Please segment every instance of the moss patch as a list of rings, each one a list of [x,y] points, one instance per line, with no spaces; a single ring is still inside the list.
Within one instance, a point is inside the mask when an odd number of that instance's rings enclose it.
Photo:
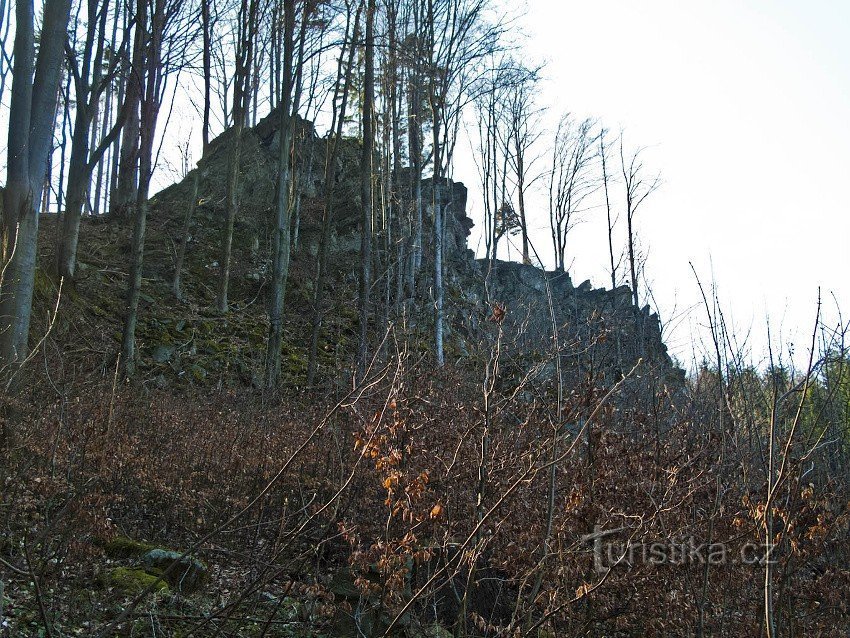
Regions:
[[[159,577],[142,569],[136,569],[124,567],[119,567],[108,571],[104,578],[104,584],[129,594],[138,594],[152,585],[154,585],[153,591],[157,593],[166,593],[170,590],[168,584],[164,581],[157,582]]]
[[[105,547],[106,554],[111,558],[116,559],[126,558],[144,555],[157,547],[151,544],[134,540],[127,537],[119,536],[107,543]]]

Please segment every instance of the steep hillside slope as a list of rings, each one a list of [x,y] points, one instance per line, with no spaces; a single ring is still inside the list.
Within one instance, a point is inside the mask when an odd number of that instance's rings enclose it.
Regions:
[[[142,304],[138,334],[142,380],[162,386],[259,385],[267,330],[265,302],[271,265],[270,229],[278,147],[275,113],[244,133],[241,145],[239,207],[234,238],[229,311],[225,316],[213,311],[224,221],[225,177],[231,145],[229,131],[215,140],[194,171],[153,198],[146,247]],[[492,332],[481,328],[493,319],[493,309],[505,310],[498,341],[510,357],[517,379],[529,374],[553,375],[556,332],[563,373],[578,381],[587,373],[613,381],[642,357],[668,379],[678,378],[661,340],[658,318],[647,309],[633,308],[628,289],[593,289],[588,281],[575,287],[567,273],[547,272],[521,264],[476,260],[466,241],[473,223],[466,215],[467,188],[451,181],[441,188],[447,213],[445,237],[445,268],[447,316],[446,349],[450,361],[460,365],[486,355],[494,347]],[[79,275],[72,292],[67,286],[56,336],[86,333],[99,356],[85,355],[79,365],[98,367],[101,374],[109,374],[120,333],[130,229],[116,220],[85,220],[81,236]],[[324,209],[326,145],[308,122],[298,121],[298,194],[293,230],[294,250],[287,295],[284,383],[291,388],[305,383],[316,265]],[[319,379],[341,381],[340,370],[350,367],[356,335],[357,253],[359,246],[358,143],[347,138],[340,144],[329,250],[329,272],[320,348]],[[380,323],[389,319],[413,350],[428,353],[433,322],[430,278],[433,271],[430,220],[432,189],[428,179],[422,184],[426,232],[420,283],[409,303],[385,305],[385,290],[396,283],[379,279],[374,285],[374,340],[377,344],[385,330]],[[56,291],[46,274],[52,261],[52,241],[43,242],[39,294],[45,305],[53,303]],[[186,227],[188,231],[180,301],[171,290],[177,253]],[[186,217],[197,180],[197,206],[187,226]],[[45,237],[52,237],[51,221],[47,219]]]

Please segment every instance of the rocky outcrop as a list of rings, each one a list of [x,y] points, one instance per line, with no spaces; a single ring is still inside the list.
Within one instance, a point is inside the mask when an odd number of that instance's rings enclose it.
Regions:
[[[274,202],[279,144],[279,113],[275,110],[254,127],[244,129],[240,143],[240,173],[238,198],[241,218],[251,218],[269,212]],[[196,170],[200,173],[199,190],[200,210],[224,212],[228,165],[233,147],[232,129],[228,129],[210,143],[207,153],[199,161],[197,167],[181,181],[161,191],[152,200],[153,210],[176,206],[182,209],[191,195]],[[319,139],[311,122],[299,118],[296,123],[297,164],[307,167],[308,159],[314,168],[324,165],[324,143]],[[316,197],[323,188],[321,170],[298,172],[300,192],[307,198]]]
[[[662,342],[659,318],[647,308],[634,308],[629,288],[594,289],[588,280],[576,287],[567,272],[545,272],[532,266],[509,262],[477,260],[467,243],[474,224],[467,214],[468,192],[464,184],[443,178],[438,190],[445,217],[444,244],[447,322],[447,351],[459,359],[479,348],[489,347],[484,324],[496,303],[506,311],[502,331],[504,346],[516,361],[526,361],[529,367],[553,357],[554,349],[553,333],[558,332],[558,354],[571,364],[565,367],[578,377],[588,371],[615,380],[641,358],[663,370],[666,377],[679,377]],[[234,242],[237,278],[244,269],[243,279],[261,288],[270,262],[269,231],[274,198],[279,140],[279,113],[275,112],[242,134],[239,211]],[[318,250],[324,206],[324,179],[327,139],[318,137],[311,122],[297,120],[296,173],[301,199],[292,230],[298,237],[294,258],[311,268]],[[339,147],[334,188],[335,203],[331,229],[330,258],[333,270],[351,283],[360,243],[359,141],[344,138]],[[199,208],[190,239],[200,247],[213,245],[224,216],[224,177],[232,148],[230,131],[213,141],[208,153],[199,163]],[[432,225],[435,189],[431,178],[422,182],[423,222],[423,277],[430,277],[433,261]],[[192,191],[192,175],[156,195],[153,217],[184,210]],[[412,201],[409,168],[392,177],[407,205]],[[427,332],[432,313],[424,312],[410,322]],[[206,257],[206,271],[217,266],[215,250]],[[153,355],[166,362],[172,354],[161,347]],[[172,236],[178,241],[179,224],[171,222]],[[551,375],[551,365],[541,365],[541,374]],[[430,292],[426,282],[418,293],[427,296]]]
[[[527,359],[526,373],[533,361],[550,362],[540,367],[540,374],[551,375],[553,371],[554,335],[558,336],[558,351],[572,380],[577,383],[585,375],[592,374],[610,384],[626,373],[641,359],[671,381],[681,378],[682,373],[673,365],[661,336],[661,326],[658,316],[647,306],[640,309],[634,307],[630,287],[622,286],[615,289],[594,288],[588,280],[575,287],[568,273],[542,270],[533,266],[513,262],[477,260],[467,272],[459,272],[451,282],[459,289],[465,289],[465,297],[488,311],[488,321],[501,320],[504,345],[516,359]],[[482,331],[467,318],[465,333],[457,338],[472,337]]]

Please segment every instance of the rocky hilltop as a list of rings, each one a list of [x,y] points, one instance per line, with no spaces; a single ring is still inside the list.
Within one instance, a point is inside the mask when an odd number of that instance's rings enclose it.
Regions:
[[[231,271],[231,312],[223,316],[213,311],[225,212],[225,177],[233,140],[229,130],[217,138],[192,172],[151,199],[139,333],[140,372],[150,382],[161,386],[209,384],[259,385],[267,330],[265,303],[271,266],[270,230],[278,149],[277,113],[273,113],[253,128],[245,129],[241,143],[239,195]],[[546,272],[529,265],[477,259],[466,243],[474,224],[467,214],[468,189],[461,183],[447,180],[440,189],[445,211],[446,356],[449,361],[461,365],[474,362],[491,351],[497,341],[510,360],[502,367],[506,380],[553,375],[553,326],[557,333],[563,372],[576,382],[590,375],[596,379],[615,380],[642,358],[665,379],[681,379],[666,353],[657,317],[647,308],[634,309],[628,288],[594,289],[588,281],[574,286],[568,273]],[[329,248],[327,290],[319,352],[319,382],[343,382],[340,370],[350,367],[356,342],[357,254],[360,245],[359,142],[348,138],[339,143]],[[306,381],[307,353],[314,303],[314,283],[324,207],[327,139],[318,137],[311,122],[298,120],[296,157],[298,193],[293,229],[293,254],[287,296],[284,384],[298,388]],[[129,230],[120,223],[84,223],[79,273],[74,299],[89,315],[78,329],[93,332],[92,339],[119,339],[125,275],[111,266],[128,258]],[[433,330],[431,204],[425,205],[422,281],[406,304],[387,311],[376,302],[375,321],[390,319],[413,351],[429,352]],[[171,289],[175,263],[197,179],[197,207],[188,225],[182,301],[174,298]],[[433,201],[431,180],[423,181],[423,202]],[[42,278],[43,298],[52,299],[51,289]],[[503,321],[493,321],[495,307],[505,310]],[[375,300],[382,297],[386,284],[375,284]],[[97,363],[108,374],[109,356]],[[405,175],[395,176],[399,183],[409,183]],[[51,263],[49,253],[41,263]]]

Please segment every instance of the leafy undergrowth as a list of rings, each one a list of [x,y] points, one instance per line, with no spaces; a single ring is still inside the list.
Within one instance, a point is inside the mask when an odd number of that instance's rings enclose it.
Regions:
[[[180,395],[166,389],[114,388],[109,379],[34,409],[19,404],[3,424],[16,435],[1,464],[0,555],[5,594],[4,619],[12,635],[237,636],[685,636],[702,620],[705,635],[757,635],[762,632],[764,564],[749,560],[764,541],[764,484],[758,469],[760,450],[745,432],[720,432],[713,423],[712,394],[671,395],[648,374],[629,376],[616,387],[598,387],[591,377],[567,393],[558,411],[552,380],[496,390],[468,369],[431,370],[394,343],[396,354],[374,368],[360,389],[272,398],[250,390],[225,389]],[[848,502],[841,473],[793,471],[775,500],[774,613],[783,635],[845,636],[849,626]],[[204,574],[190,590],[166,563],[152,561],[151,551],[202,566]],[[725,548],[724,560],[707,561],[706,542]],[[651,560],[639,552],[655,542],[666,560]],[[619,549],[629,547],[633,554],[618,563]]]

